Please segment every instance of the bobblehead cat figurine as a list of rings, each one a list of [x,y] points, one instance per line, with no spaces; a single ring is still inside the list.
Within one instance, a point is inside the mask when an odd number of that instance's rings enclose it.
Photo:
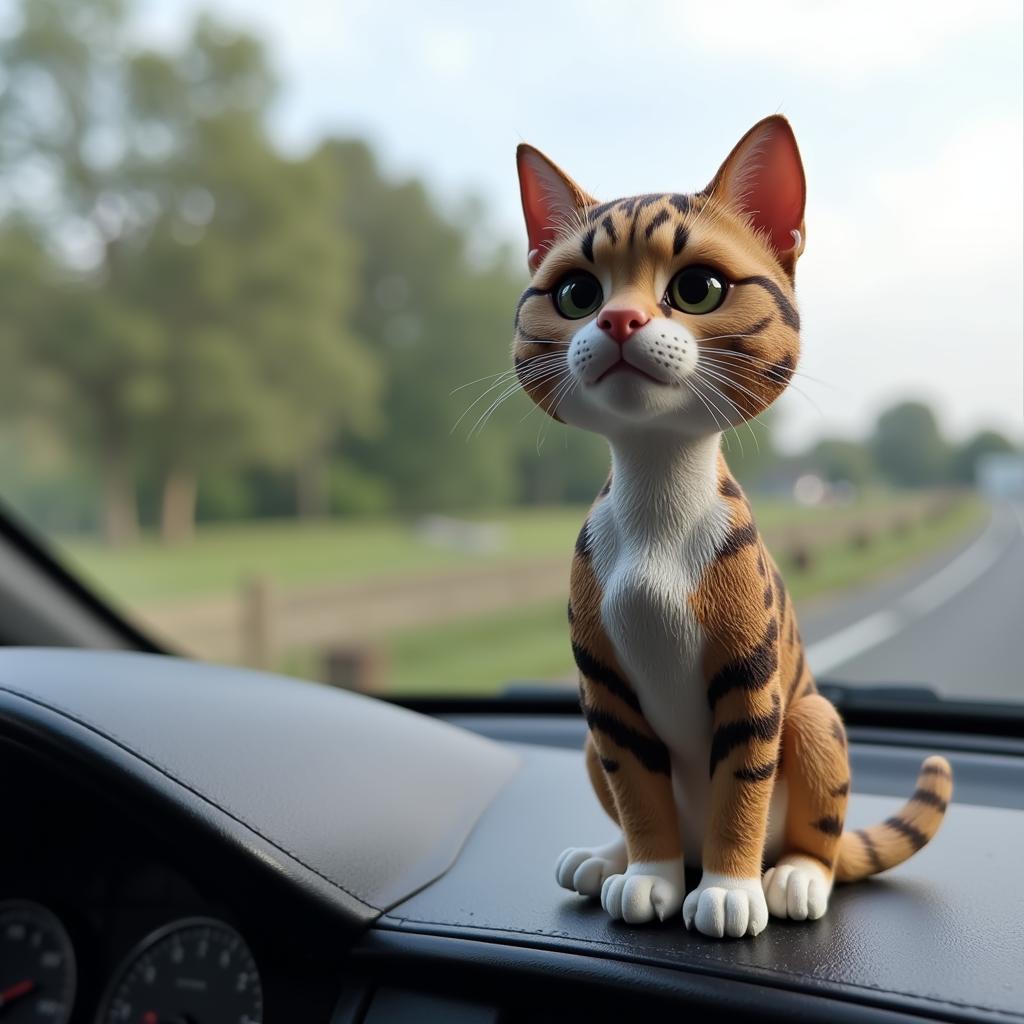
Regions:
[[[600,899],[611,918],[637,924],[682,913],[686,927],[714,937],[758,935],[770,917],[817,919],[825,913],[834,880],[853,881],[898,865],[933,838],[952,793],[951,767],[941,756],[925,759],[913,796],[897,815],[864,831],[843,831],[851,778],[844,727],[834,707],[816,692],[787,590],[720,451],[721,432],[765,410],[786,388],[799,358],[799,320],[794,293],[795,265],[804,248],[805,180],[796,142],[786,119],[776,116],[760,121],[740,141],[707,188],[694,194],[648,194],[599,204],[538,151],[523,144],[517,155],[532,280],[516,307],[514,357],[517,377],[530,398],[554,419],[604,435],[611,448],[611,473],[583,525],[572,562],[569,622],[588,734],[585,763],[598,798],[622,834],[608,845],[565,849],[556,866],[558,884]],[[686,895],[683,864],[703,868],[700,884]]]

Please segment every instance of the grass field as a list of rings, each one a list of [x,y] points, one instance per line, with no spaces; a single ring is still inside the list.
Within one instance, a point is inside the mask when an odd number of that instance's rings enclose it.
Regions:
[[[501,541],[493,551],[482,553],[462,552],[430,542],[410,521],[275,521],[202,527],[191,543],[168,547],[152,537],[122,549],[112,549],[99,542],[68,538],[59,543],[61,551],[79,571],[123,606],[136,607],[234,593],[245,578],[261,575],[280,587],[405,575],[467,565],[491,564],[570,554],[587,509],[581,507],[551,507],[540,509],[513,509],[474,518],[497,525]],[[759,526],[768,536],[784,527],[812,526],[822,520],[859,522],[888,514],[895,507],[921,500],[913,496],[897,498],[879,493],[850,506],[828,509],[805,508],[779,499],[759,498],[753,501]]]
[[[420,693],[482,694],[496,692],[509,682],[569,678],[573,672],[568,646],[565,603],[560,600],[514,613],[460,622],[451,626],[410,631],[395,637],[385,648],[390,670],[390,692],[407,694]],[[875,580],[955,541],[981,523],[985,509],[975,501],[964,501],[939,522],[925,522],[901,534],[885,533],[864,549],[855,549],[847,544],[830,547],[803,573],[780,557],[780,565],[794,601],[841,591]]]
[[[169,547],[151,539],[118,551],[94,542],[71,540],[61,546],[74,565],[120,604],[129,608],[173,607],[201,598],[234,597],[243,579],[260,575],[282,589],[322,583],[398,577],[472,565],[507,564],[527,559],[569,558],[586,510],[579,507],[507,511],[477,518],[495,526],[497,543],[485,553],[461,551],[432,542],[411,522],[278,522],[204,527],[191,544]],[[853,505],[821,509],[799,507],[789,502],[762,498],[754,501],[756,518],[781,566],[794,600],[842,591],[877,578],[955,540],[979,524],[986,511],[977,499],[965,498],[950,505],[942,519],[921,514],[929,497],[876,494]],[[566,678],[571,675],[563,599],[496,615],[483,615],[445,625],[405,630],[382,641],[390,693],[492,693],[509,681]],[[277,667],[296,675],[319,675],[319,651],[288,650]],[[799,532],[808,538],[815,556],[803,572],[792,562],[788,539]],[[851,542],[856,531],[869,530],[871,542],[858,548]],[[902,531],[893,528],[898,518],[905,520]]]

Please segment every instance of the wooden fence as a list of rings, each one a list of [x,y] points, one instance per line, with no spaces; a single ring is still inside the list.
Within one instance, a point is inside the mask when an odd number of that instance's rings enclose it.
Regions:
[[[435,572],[398,575],[345,583],[280,589],[262,577],[245,580],[237,595],[144,609],[139,614],[142,624],[171,647],[209,660],[271,668],[289,651],[314,649],[324,655],[325,673],[341,683],[353,679],[362,687],[378,671],[373,649],[383,639],[402,630],[438,625],[567,597],[569,561],[568,555]],[[862,548],[885,533],[905,531],[923,520],[945,516],[956,499],[933,496],[907,499],[891,508],[860,515],[822,513],[813,523],[767,530],[766,541],[789,572],[810,568],[819,550],[845,543]]]

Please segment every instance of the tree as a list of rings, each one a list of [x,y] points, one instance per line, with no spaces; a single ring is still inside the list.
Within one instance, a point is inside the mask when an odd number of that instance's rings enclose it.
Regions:
[[[862,487],[870,483],[874,470],[870,453],[864,443],[838,438],[822,438],[809,453],[809,461],[814,470],[831,483],[846,481],[858,487]]]
[[[370,342],[384,373],[380,433],[371,440],[352,439],[335,450],[363,473],[386,480],[397,507],[404,510],[461,509],[506,503],[518,490],[514,462],[516,435],[510,430],[492,428],[467,440],[467,432],[487,402],[479,404],[455,434],[451,431],[460,414],[486,384],[452,393],[454,388],[510,367],[511,316],[523,283],[502,250],[474,258],[466,231],[439,212],[422,185],[414,181],[393,183],[384,179],[367,147],[359,142],[331,141],[317,154],[337,186],[334,223],[359,237],[363,256],[355,289],[360,298],[352,310],[353,330]]]
[[[126,43],[126,7],[115,0],[24,0],[20,30],[3,45],[8,84],[0,104],[0,174],[13,188],[43,162],[54,185],[45,203],[24,203],[26,220],[54,257],[52,293],[36,290],[45,312],[34,329],[28,373],[59,398],[48,407],[65,436],[101,466],[107,534],[112,540],[129,539],[136,529],[135,483],[140,462],[162,478],[162,531],[168,539],[191,532],[199,474],[234,472],[253,463],[297,468],[302,508],[322,506],[324,450],[340,428],[367,429],[372,419],[376,383],[375,360],[348,325],[356,247],[329,215],[333,186],[315,161],[287,161],[274,151],[263,124],[272,86],[262,49],[254,40],[202,18],[179,53],[136,52]]]
[[[982,430],[975,434],[955,451],[952,460],[952,477],[956,482],[971,485],[976,482],[976,468],[979,461],[984,455],[1014,452],[1016,447],[1003,435],[993,430]]]
[[[947,478],[949,463],[949,450],[940,433],[933,411],[923,402],[908,401],[893,406],[879,416],[870,444],[873,460],[885,478],[895,486],[922,487],[938,485]]]

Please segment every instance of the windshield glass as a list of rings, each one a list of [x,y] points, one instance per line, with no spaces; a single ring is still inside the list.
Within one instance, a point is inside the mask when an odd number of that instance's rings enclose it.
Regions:
[[[713,5],[518,5],[514,17],[500,7],[295,3],[11,0],[0,7],[0,498],[86,580],[169,649],[383,694],[474,695],[576,685],[566,622],[569,561],[587,510],[609,473],[605,441],[550,419],[522,394],[510,369],[513,313],[530,276],[513,151],[524,139],[542,149],[601,200],[665,190],[697,192],[752,123],[778,110],[792,122],[807,173],[806,250],[797,268],[803,357],[783,397],[753,422],[725,431],[721,445],[795,602],[810,665],[819,678],[863,685],[917,686],[972,700],[1021,699],[1018,636],[1024,610],[1024,371],[1022,305],[1022,7],[1018,4],[742,4],[725,20]]]

